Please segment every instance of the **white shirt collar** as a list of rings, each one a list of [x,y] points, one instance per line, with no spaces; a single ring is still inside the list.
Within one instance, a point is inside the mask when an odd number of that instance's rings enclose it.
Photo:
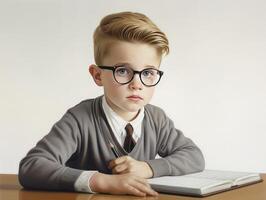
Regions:
[[[124,140],[126,134],[125,131],[125,127],[127,123],[130,123],[133,127],[134,132],[133,133],[133,137],[136,142],[140,137],[141,135],[141,126],[144,116],[144,108],[141,108],[139,112],[137,117],[133,120],[129,122],[120,117],[118,114],[113,111],[111,107],[107,104],[105,96],[103,96],[102,99],[102,106],[105,114],[107,118],[108,122],[112,129],[112,130],[120,144],[121,144],[125,141]]]

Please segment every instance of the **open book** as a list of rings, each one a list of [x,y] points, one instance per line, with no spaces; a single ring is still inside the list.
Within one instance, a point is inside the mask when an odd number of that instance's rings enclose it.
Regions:
[[[197,173],[190,174],[181,176],[165,176],[156,178],[148,179],[148,181],[153,189],[159,192],[177,194],[193,196],[207,196],[224,191],[244,186],[262,181],[260,174],[256,173],[236,172],[230,171],[208,170],[204,170],[204,171]]]

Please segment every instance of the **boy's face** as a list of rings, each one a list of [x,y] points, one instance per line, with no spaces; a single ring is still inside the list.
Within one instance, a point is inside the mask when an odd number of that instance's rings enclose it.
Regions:
[[[123,118],[128,121],[132,120],[137,114],[140,108],[149,103],[154,93],[155,87],[148,87],[142,84],[140,79],[139,74],[135,74],[133,80],[127,84],[123,85],[116,82],[113,76],[113,72],[110,70],[99,69],[98,67],[100,80],[101,81],[96,84],[104,86],[104,93],[108,104],[117,114]],[[134,43],[122,41],[115,41],[109,48],[107,53],[102,61],[102,65],[109,66],[114,66],[126,64],[126,65],[131,67],[133,70],[140,71],[146,68],[155,67],[153,68],[158,69],[160,64],[161,58],[156,49],[150,45],[142,43]]]

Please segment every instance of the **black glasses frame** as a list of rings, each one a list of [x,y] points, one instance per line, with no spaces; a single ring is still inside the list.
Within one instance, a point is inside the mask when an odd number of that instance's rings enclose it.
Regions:
[[[153,68],[146,68],[140,71],[133,70],[132,68],[131,68],[133,72],[133,74],[132,78],[128,81],[124,83],[120,83],[116,78],[115,74],[115,70],[120,67],[123,67],[123,65],[115,66],[104,66],[100,65],[102,66],[97,66],[101,69],[111,70],[113,72],[113,76],[116,82],[122,85],[124,85],[130,83],[134,78],[135,74],[138,74],[141,81],[143,85],[147,86],[148,87],[152,87],[158,84],[159,83],[162,76],[164,72]],[[151,85],[148,85],[144,83],[141,77],[142,72],[147,70],[150,69],[157,71],[159,75],[159,79],[158,80],[155,84]]]

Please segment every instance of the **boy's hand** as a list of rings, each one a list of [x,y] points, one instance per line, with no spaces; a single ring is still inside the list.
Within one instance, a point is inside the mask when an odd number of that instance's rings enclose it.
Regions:
[[[131,174],[111,175],[110,175],[99,173],[98,172],[94,174],[90,180],[90,187],[92,191],[101,193],[118,194],[128,194],[138,196],[145,196],[149,195],[154,196],[158,196],[158,193],[151,188],[146,179]]]
[[[112,169],[112,173],[115,174],[122,174],[129,173],[134,175],[139,176],[143,178],[151,178],[153,175],[152,169],[150,167],[146,162],[142,161],[138,161],[129,156],[123,156],[111,161],[110,162],[108,166],[109,169]]]

